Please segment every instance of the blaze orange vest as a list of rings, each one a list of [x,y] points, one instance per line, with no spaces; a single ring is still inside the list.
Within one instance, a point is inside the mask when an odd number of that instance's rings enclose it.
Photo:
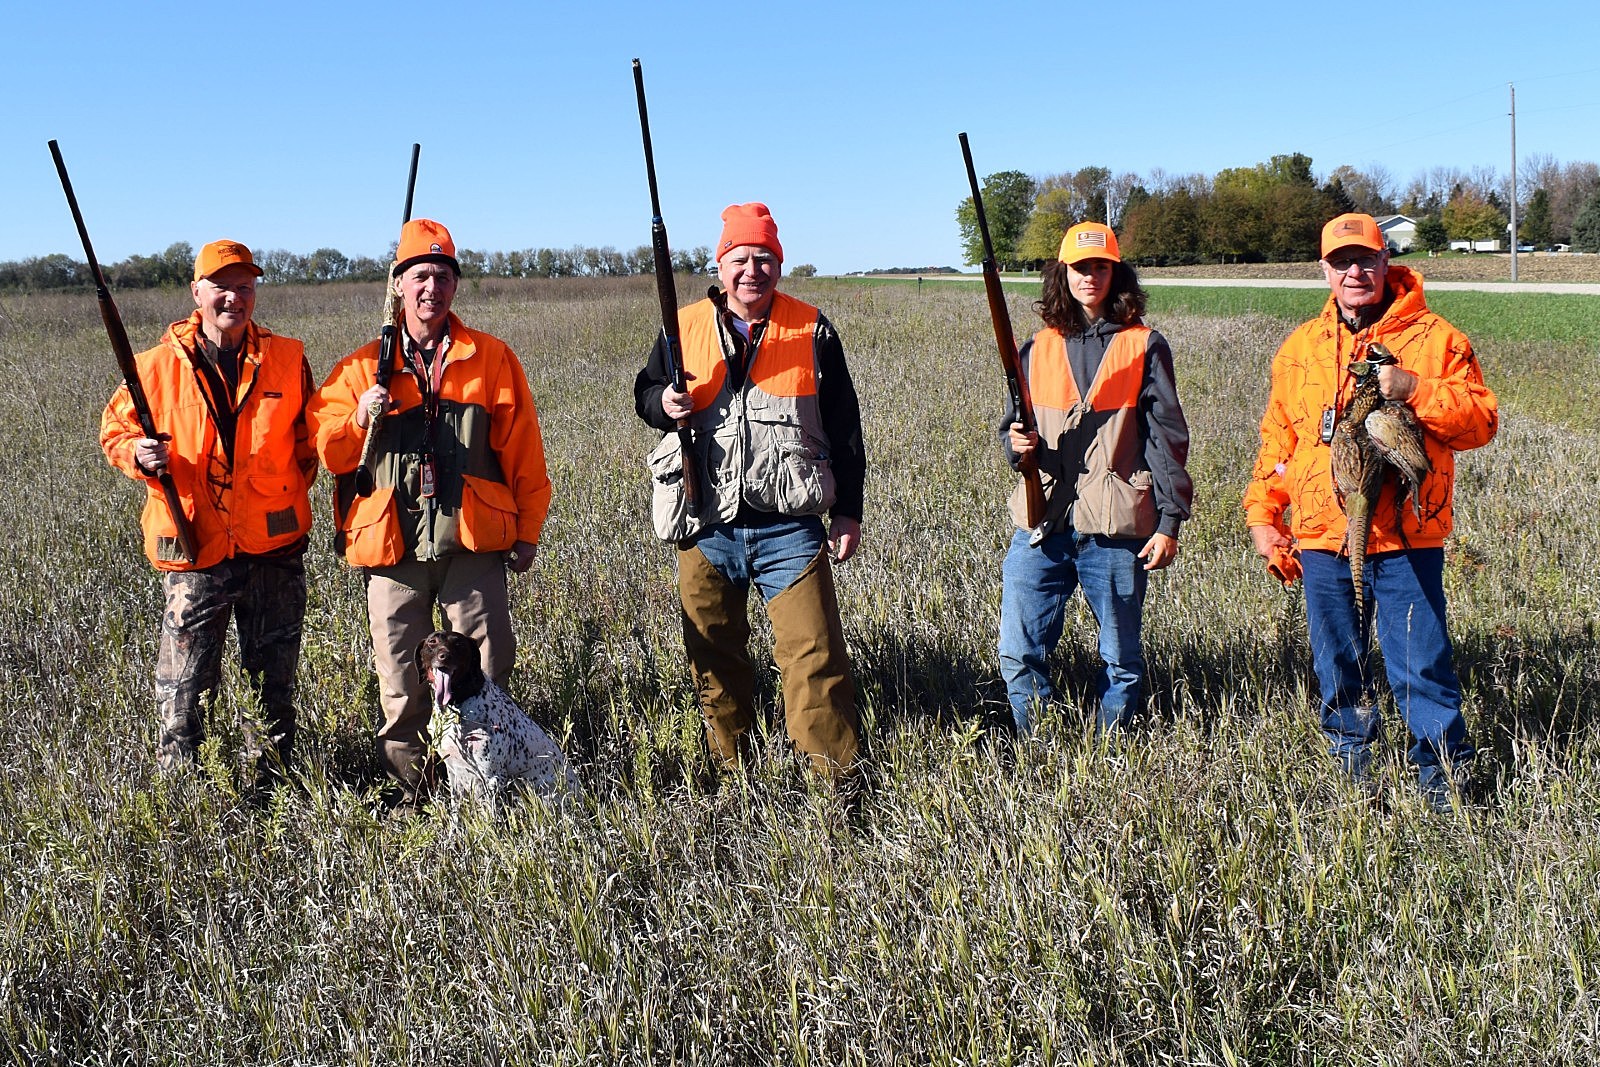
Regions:
[[[817,395],[814,343],[818,309],[779,292],[774,297],[767,324],[746,375],[746,385],[776,397],[788,398]],[[723,390],[726,377],[726,360],[718,329],[719,314],[714,302],[707,298],[684,309],[680,317],[680,333],[685,370],[695,377],[690,389],[696,413],[709,408]]]
[[[1149,328],[1134,325],[1120,330],[1110,343],[1086,396],[1080,394],[1069,364],[1065,337],[1047,326],[1033,337],[1027,380],[1040,436],[1040,472],[1047,499],[1045,524],[1055,524],[1072,508],[1072,525],[1081,533],[1127,538],[1147,537],[1155,532],[1158,518],[1151,492],[1152,477],[1144,465],[1144,443],[1138,426],[1138,408],[1144,380]],[[1026,529],[1024,492],[1020,483],[1010,499],[1015,524]]]

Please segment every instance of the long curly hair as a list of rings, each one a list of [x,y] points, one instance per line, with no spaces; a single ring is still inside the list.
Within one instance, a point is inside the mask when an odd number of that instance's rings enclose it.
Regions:
[[[1035,310],[1047,325],[1066,335],[1079,335],[1087,331],[1090,323],[1086,308],[1070,293],[1067,264],[1057,259],[1046,264],[1042,272],[1041,297],[1035,304]],[[1141,323],[1146,308],[1148,293],[1140,286],[1135,270],[1125,262],[1115,262],[1113,266],[1110,291],[1105,306],[1105,319],[1125,326]]]

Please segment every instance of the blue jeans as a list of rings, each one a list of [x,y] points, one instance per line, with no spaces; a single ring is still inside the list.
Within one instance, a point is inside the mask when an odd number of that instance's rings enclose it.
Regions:
[[[1330,752],[1352,775],[1364,773],[1381,726],[1371,692],[1374,680],[1370,641],[1374,620],[1391,692],[1414,741],[1408,753],[1424,790],[1448,787],[1448,767],[1463,768],[1476,754],[1460,710],[1461,696],[1446,624],[1446,607],[1442,581],[1444,554],[1440,547],[1379,553],[1366,559],[1363,581],[1370,595],[1368,610],[1358,612],[1348,560],[1329,550],[1308,550],[1301,552],[1311,650],[1321,692],[1323,729],[1330,741]]]
[[[742,590],[754,583],[764,601],[770,600],[792,584],[826,546],[826,536],[821,519],[816,516],[790,517],[774,514],[770,520],[747,525],[719,524],[682,543],[682,548],[697,547],[724,578]]]
[[[1146,666],[1141,643],[1142,611],[1149,577],[1137,555],[1143,544],[1141,540],[1087,536],[1068,530],[1050,535],[1037,547],[1029,546],[1029,531],[1016,531],[1004,562],[999,652],[1001,667],[1018,734],[1032,733],[1034,711],[1053,696],[1047,660],[1062,636],[1066,602],[1079,587],[1099,624],[1099,652],[1105,666],[1097,682],[1100,732],[1121,728],[1140,708]]]

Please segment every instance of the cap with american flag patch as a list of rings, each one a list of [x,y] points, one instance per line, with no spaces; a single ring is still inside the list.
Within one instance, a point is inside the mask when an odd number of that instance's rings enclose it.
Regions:
[[[1071,264],[1087,259],[1104,259],[1114,262],[1120,262],[1120,254],[1117,239],[1110,227],[1097,222],[1085,222],[1072,226],[1064,235],[1058,258],[1063,262]]]

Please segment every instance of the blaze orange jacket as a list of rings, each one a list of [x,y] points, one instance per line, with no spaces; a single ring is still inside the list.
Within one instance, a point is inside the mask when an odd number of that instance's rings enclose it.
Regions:
[[[534,400],[514,351],[496,337],[469,329],[452,313],[431,447],[435,460],[435,493],[426,499],[421,492],[421,461],[427,442],[422,391],[399,351],[389,390],[396,406],[383,418],[373,460],[375,488],[367,497],[355,498],[341,521],[346,562],[355,567],[390,567],[405,558],[431,559],[457,552],[494,552],[509,549],[519,540],[537,544],[550,505],[551,489]],[[358,466],[366,432],[354,422],[359,398],[374,382],[380,341],[374,340],[338,363],[307,406],[318,454],[326,468],[343,480]]]
[[[144,437],[125,384],[117,387],[101,419],[101,446],[111,465],[147,486],[142,522],[146,554],[161,571],[202,570],[237,554],[264,554],[287,549],[307,536],[312,525],[308,491],[317,469],[305,415],[313,383],[301,344],[250,322],[240,357],[240,375],[235,401],[237,416],[232,468],[207,405],[217,403],[192,362],[202,321],[197,310],[187,320],[169,325],[159,345],[135,357],[157,432],[171,435],[168,464],[185,511],[191,518],[196,538],[196,561],[190,565],[177,556],[176,527],[157,479],[141,471],[133,460],[133,441]]]
[[[1455,452],[1483,446],[1493,438],[1498,426],[1497,400],[1485,384],[1468,338],[1425,306],[1421,276],[1404,266],[1390,265],[1385,282],[1393,303],[1376,323],[1354,335],[1342,323],[1332,295],[1320,316],[1298,327],[1281,346],[1273,361],[1271,394],[1260,425],[1261,444],[1243,504],[1249,526],[1269,525],[1285,529],[1284,512],[1290,511],[1289,530],[1303,548],[1338,551],[1344,546],[1346,521],[1335,494],[1329,448],[1320,435],[1325,411],[1342,412],[1354,388],[1347,368],[1369,342],[1381,342],[1397,357],[1400,367],[1418,376],[1417,388],[1408,401],[1425,430],[1425,444],[1433,469],[1420,486],[1421,519],[1417,519],[1408,500],[1397,522],[1394,479],[1386,484],[1374,506],[1368,552],[1441,546],[1452,529]]]

